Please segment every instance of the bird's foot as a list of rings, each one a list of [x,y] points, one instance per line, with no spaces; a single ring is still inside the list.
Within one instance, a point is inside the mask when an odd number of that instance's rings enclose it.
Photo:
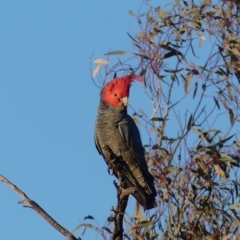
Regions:
[[[121,189],[120,200],[121,200],[125,197],[135,192],[136,192],[136,188],[134,187],[130,187],[126,189]]]
[[[112,176],[113,174],[113,170],[111,166],[109,164],[108,166],[108,170],[107,168],[108,174]]]
[[[115,174],[114,173],[114,168],[115,170],[117,165],[117,161],[114,157],[114,159],[111,159],[108,164],[108,173],[111,175]]]

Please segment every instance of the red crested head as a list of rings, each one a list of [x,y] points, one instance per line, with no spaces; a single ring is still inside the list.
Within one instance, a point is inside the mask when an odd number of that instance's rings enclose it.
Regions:
[[[106,84],[103,88],[101,92],[101,100],[105,103],[114,106],[126,106],[127,102],[127,99],[129,95],[129,92],[131,84],[132,81],[136,80],[140,82],[143,82],[142,78],[138,75],[132,74],[130,74],[123,77],[116,78]]]

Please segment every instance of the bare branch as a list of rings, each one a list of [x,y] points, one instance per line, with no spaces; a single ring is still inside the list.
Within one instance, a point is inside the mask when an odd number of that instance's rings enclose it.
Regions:
[[[109,146],[104,146],[103,149],[106,162],[109,164],[109,167],[118,178],[119,182],[119,187],[115,181],[114,180],[114,184],[117,190],[117,199],[118,201],[116,209],[111,209],[114,213],[113,220],[114,218],[114,231],[112,236],[112,240],[122,240],[123,238],[123,233],[124,231],[123,226],[123,222],[125,210],[127,206],[129,194],[133,193],[137,190],[134,188],[126,188],[126,186],[125,179],[123,178],[121,169],[120,165],[117,160],[116,160],[114,155],[108,147]]]
[[[58,223],[47,213],[34,201],[32,200],[22,191],[15,185],[2,175],[0,173],[0,180],[6,184],[20,195],[23,199],[17,203],[23,204],[24,207],[28,207],[33,209],[34,210],[52,225],[52,227],[53,227],[66,237],[67,239],[72,240],[81,240],[80,238],[76,238],[73,234],[63,227]]]

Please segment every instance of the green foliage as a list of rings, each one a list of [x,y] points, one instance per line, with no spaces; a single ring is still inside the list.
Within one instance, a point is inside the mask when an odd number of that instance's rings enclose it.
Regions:
[[[107,55],[120,55],[128,53],[125,51],[119,50],[117,51],[112,51],[104,54]]]
[[[117,63],[106,71],[106,76],[118,71],[129,71],[132,59],[138,63],[134,71],[138,72],[144,79],[146,94],[152,105],[154,115],[150,117],[142,109],[134,114],[134,119],[145,128],[150,138],[149,142],[145,144],[148,164],[155,179],[156,187],[159,193],[158,200],[159,205],[153,214],[147,214],[138,218],[125,217],[125,239],[173,239],[194,240],[240,239],[239,194],[239,182],[238,169],[240,165],[240,144],[238,138],[240,115],[239,87],[240,81],[240,18],[234,1],[187,1],[175,0],[164,6],[151,6],[151,1],[144,1],[140,10],[128,11],[139,25],[139,31],[135,34],[128,34],[134,47],[134,52],[130,54],[129,60]],[[107,54],[123,54],[122,52],[114,51]]]

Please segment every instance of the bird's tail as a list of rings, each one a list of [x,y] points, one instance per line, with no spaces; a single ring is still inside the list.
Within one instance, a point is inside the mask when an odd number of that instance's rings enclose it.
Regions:
[[[157,204],[155,198],[157,194],[155,188],[153,184],[153,178],[151,174],[149,172],[149,178],[147,182],[149,187],[148,189],[144,189],[138,182],[135,178],[131,173],[131,171],[128,171],[127,166],[125,165],[122,170],[123,177],[125,181],[126,185],[126,189],[127,188],[133,187],[137,190],[131,194],[135,197],[135,198],[145,210],[151,209],[157,207]],[[151,192],[149,192],[149,189],[151,189]]]

